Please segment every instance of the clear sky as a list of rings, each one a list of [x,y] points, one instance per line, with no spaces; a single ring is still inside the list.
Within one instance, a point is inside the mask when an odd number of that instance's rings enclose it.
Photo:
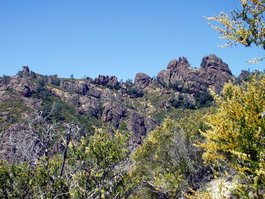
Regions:
[[[211,29],[203,18],[222,11],[229,12],[239,6],[239,0],[116,0],[0,0],[0,74],[13,75],[17,73],[23,65],[27,65],[35,72],[48,75],[57,74],[61,77],[68,77],[72,74],[76,77],[88,76],[94,78],[99,74],[108,75],[115,75],[120,79],[134,79],[136,72],[143,72],[153,77],[161,70],[166,68],[169,61],[180,56],[186,56],[193,67],[199,67],[202,57],[214,53],[228,63],[233,73],[237,76],[242,69],[256,69],[263,70],[264,62],[259,65],[249,65],[245,62],[254,57],[263,55],[264,50],[253,48],[236,47],[223,49],[216,46],[226,42],[218,38],[218,33]]]

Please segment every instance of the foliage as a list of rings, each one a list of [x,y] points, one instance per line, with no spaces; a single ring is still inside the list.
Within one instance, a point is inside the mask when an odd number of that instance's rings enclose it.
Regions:
[[[213,199],[213,198],[208,191],[198,191],[190,190],[189,193],[185,194],[186,198],[189,199]]]
[[[27,164],[15,165],[9,164],[6,162],[1,160],[0,163],[0,185],[1,183],[0,190],[0,197],[3,198],[27,198],[31,193],[30,187],[32,174],[30,169],[28,165]]]
[[[148,135],[148,137],[144,140],[143,145],[136,149],[132,156],[132,160],[134,161],[134,167],[131,174],[134,179],[144,187],[148,187],[154,193],[158,192],[165,194],[169,197],[175,198],[181,195],[181,191],[185,191],[190,186],[194,186],[197,180],[197,175],[203,167],[200,152],[197,148],[193,147],[193,143],[199,140],[198,128],[203,128],[202,121],[202,112],[198,111],[187,111],[182,119],[175,123],[171,119],[166,119],[162,125]]]
[[[221,24],[221,26],[211,24],[211,27],[216,30],[220,33],[222,38],[228,40],[228,43],[224,46],[230,46],[235,45],[238,43],[243,45],[247,47],[253,44],[264,49],[265,49],[265,23],[264,18],[265,4],[265,0],[240,0],[242,8],[238,11],[234,10],[231,12],[231,16],[225,13],[221,13],[212,17],[205,17],[209,20]],[[253,61],[260,61],[265,58],[261,59],[257,59]]]
[[[251,81],[246,83],[241,86],[237,85],[227,84],[224,88],[222,97],[215,96],[218,105],[218,109],[216,113],[208,117],[207,120],[210,129],[201,134],[206,138],[205,142],[199,145],[205,150],[203,157],[205,161],[216,166],[220,166],[224,168],[231,168],[237,172],[240,177],[242,177],[242,182],[238,188],[239,192],[237,192],[242,198],[244,194],[253,194],[253,198],[258,198],[262,197],[261,191],[264,191],[265,179],[265,119],[261,115],[265,108],[265,76],[254,76]]]
[[[59,195],[63,196],[67,196],[67,193],[69,193],[69,181],[64,177],[60,175],[61,166],[63,161],[62,157],[59,155],[57,155],[52,158],[45,157],[40,160],[39,161],[34,169],[33,168],[32,175],[32,185],[31,189],[33,190],[33,198],[55,198]],[[63,197],[61,198],[65,198],[67,197]]]
[[[199,108],[204,107],[208,107],[212,105],[213,99],[213,98],[209,91],[208,90],[206,91],[202,91],[195,93],[194,97],[195,97],[196,106]]]
[[[170,98],[169,103],[175,108],[180,108],[191,109],[195,109],[195,104],[190,100],[188,95],[186,94],[179,94],[178,96],[174,96]]]
[[[95,135],[89,138],[83,138],[77,145],[72,141],[64,147],[70,147],[66,157],[58,154],[53,157],[44,157],[39,160],[34,167],[24,163],[15,165],[10,164],[4,161],[0,161],[0,197],[3,198],[98,198],[114,198],[126,193],[126,184],[129,183],[128,176],[126,173],[126,159],[128,152],[126,148],[127,137],[119,133],[112,134],[98,130]]]
[[[7,85],[8,84],[10,80],[10,76],[4,75],[1,77],[0,78],[0,82],[4,84],[5,85]]]
[[[14,96],[15,99],[3,101],[0,104],[0,124],[1,122],[0,128],[0,132],[5,129],[9,127],[12,124],[20,122],[24,122],[22,117],[21,115],[26,112],[31,110],[26,106],[22,102],[17,96]],[[12,95],[11,91],[9,94]]]
[[[144,95],[144,93],[142,89],[136,87],[136,86],[132,86],[128,88],[128,91],[127,91],[131,98],[137,98],[145,96]]]
[[[72,179],[72,187],[71,196],[74,198],[83,198],[96,197],[98,196],[102,198],[107,197],[113,197],[118,194],[122,194],[122,190],[123,182],[126,177],[126,173],[123,167],[124,162],[127,155],[126,144],[126,137],[118,132],[115,135],[108,133],[97,130],[94,136],[88,140],[84,138],[81,140],[81,144],[77,147],[71,146],[70,154],[72,153],[71,157],[68,161],[69,169],[74,171],[78,168],[83,168],[73,174]]]
[[[65,122],[71,123],[73,122],[77,124],[83,128],[89,133],[94,132],[94,127],[99,127],[100,125],[100,121],[99,121],[93,116],[88,114],[86,115],[78,115],[78,114],[73,106],[63,101],[50,93],[42,92],[35,94],[33,97],[39,98],[43,100],[42,104],[41,111],[43,115],[48,121],[52,122],[56,122],[60,123]]]
[[[117,189],[119,189],[119,184],[122,184],[124,172],[123,168],[119,168],[118,164],[125,160],[127,154],[126,145],[126,137],[119,133],[113,134],[108,133],[97,130],[94,136],[88,140],[84,138],[81,140],[81,144],[77,147],[71,146],[70,155],[71,157],[68,161],[68,165],[72,165],[67,169],[74,170],[77,168],[83,168],[76,172],[75,172],[72,178],[73,189],[72,194],[74,198],[87,198],[93,196],[109,197],[119,193],[117,193]]]

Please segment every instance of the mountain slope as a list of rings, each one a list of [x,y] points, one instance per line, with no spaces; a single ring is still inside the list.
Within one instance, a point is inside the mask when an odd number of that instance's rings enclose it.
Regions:
[[[212,102],[208,89],[212,89],[219,94],[225,83],[235,79],[228,66],[219,58],[214,55],[203,57],[200,68],[191,68],[188,60],[184,57],[170,61],[166,69],[159,72],[156,78],[152,78],[143,73],[136,74],[134,81],[119,82],[116,76],[105,76],[99,75],[96,79],[88,78],[79,79],[67,78],[60,78],[55,75],[45,76],[32,71],[26,66],[14,76],[4,76],[0,78],[0,134],[1,138],[0,145],[0,159],[6,159],[12,162],[28,161],[33,162],[45,153],[49,149],[51,154],[63,149],[63,139],[69,125],[77,125],[79,129],[76,139],[78,140],[81,136],[93,134],[95,128],[100,127],[112,132],[118,129],[123,132],[130,132],[132,136],[132,148],[141,143],[146,134],[157,126],[167,117],[178,118],[183,108],[194,109],[210,106]]]

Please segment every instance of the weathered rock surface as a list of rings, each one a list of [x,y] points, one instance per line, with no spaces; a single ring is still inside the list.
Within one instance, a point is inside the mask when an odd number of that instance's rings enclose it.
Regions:
[[[116,103],[110,104],[109,104],[104,108],[102,116],[102,121],[111,123],[114,127],[118,128],[120,123],[120,120],[126,116],[126,108],[120,104]]]
[[[148,86],[151,82],[151,77],[144,73],[137,73],[135,77],[134,83],[137,87],[144,88]]]
[[[95,79],[94,83],[99,84],[97,85],[108,86],[113,87],[117,86],[118,82],[118,80],[116,76],[110,76],[110,77],[108,76],[100,75],[96,78]]]
[[[234,78],[227,64],[222,61],[223,60],[214,55],[210,55],[203,58],[201,64],[200,68],[196,69],[195,68],[191,68],[187,58],[183,57],[179,58],[179,60],[174,59],[170,61],[167,67],[167,70],[162,70],[157,76],[157,80],[161,85],[172,87],[176,89],[181,91],[181,90],[185,89],[190,92],[195,92],[208,89],[206,88],[212,88],[218,93],[220,92],[224,84],[229,81],[232,81]]]
[[[148,118],[146,118],[142,115],[136,112],[133,112],[130,116],[129,126],[129,130],[133,132],[136,139],[136,141],[139,145],[142,141],[142,137],[146,136],[147,133],[155,129],[158,125],[158,124],[155,120]]]

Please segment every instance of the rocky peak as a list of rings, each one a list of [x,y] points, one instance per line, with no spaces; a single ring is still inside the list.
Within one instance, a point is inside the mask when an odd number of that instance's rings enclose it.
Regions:
[[[29,75],[30,71],[28,66],[23,66],[22,69],[22,73],[26,75]]]
[[[212,55],[206,56],[203,58],[201,63],[201,67],[198,69],[191,68],[187,58],[181,56],[178,60],[176,59],[171,60],[168,65],[166,70],[162,70],[157,76],[157,81],[164,86],[168,86],[178,89],[176,90],[181,90],[184,88],[189,91],[193,93],[199,91],[203,91],[210,87],[214,89],[218,93],[220,92],[224,84],[229,81],[235,79],[231,72],[227,64],[225,63],[219,58],[215,55],[211,54]]]
[[[94,83],[99,84],[97,85],[108,86],[115,87],[118,83],[118,78],[115,76],[110,76],[110,77],[108,76],[100,75],[96,78],[95,79]]]
[[[151,77],[144,73],[137,73],[134,80],[134,84],[138,87],[143,88],[147,87],[150,83],[151,81]]]
[[[201,68],[207,70],[211,69],[224,71],[231,75],[232,75],[232,73],[227,64],[222,61],[222,59],[217,57],[216,55],[212,54],[211,55],[203,57],[201,64]]]
[[[168,63],[167,68],[168,69],[172,71],[173,71],[180,67],[184,68],[188,68],[190,65],[186,57],[179,57],[178,61],[177,59],[173,59]]]

